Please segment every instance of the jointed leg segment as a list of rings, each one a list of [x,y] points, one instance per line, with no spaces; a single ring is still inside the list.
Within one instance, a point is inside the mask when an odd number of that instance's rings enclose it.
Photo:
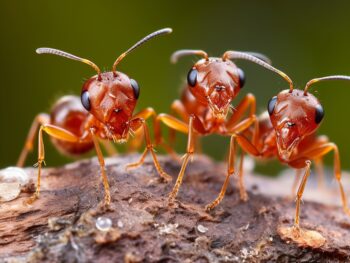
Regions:
[[[126,168],[128,169],[133,168],[135,168],[143,164],[147,153],[150,152],[152,156],[154,163],[155,166],[160,176],[166,181],[170,181],[173,179],[169,175],[165,173],[161,167],[154,151],[153,145],[150,137],[149,130],[146,123],[144,119],[138,118],[137,119],[133,119],[132,122],[131,126],[136,130],[141,127],[143,127],[146,144],[146,148],[141,156],[140,160],[139,161],[134,163],[128,164]]]

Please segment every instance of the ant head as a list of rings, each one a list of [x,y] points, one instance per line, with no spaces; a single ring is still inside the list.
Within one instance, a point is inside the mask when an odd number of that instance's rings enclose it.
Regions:
[[[228,112],[231,102],[238,94],[240,90],[244,85],[245,80],[243,71],[240,69],[230,60],[224,61],[220,58],[210,58],[206,59],[203,59],[197,62],[189,71],[187,77],[187,81],[189,89],[196,99],[203,104],[209,106],[215,116],[219,118],[225,118]]]
[[[126,122],[132,117],[135,106],[140,93],[140,88],[137,82],[123,73],[116,71],[116,67],[125,56],[149,40],[157,36],[171,33],[173,31],[169,28],[165,28],[154,32],[143,38],[126,51],[119,56],[113,65],[112,71],[103,73],[100,71],[99,67],[89,60],[55,49],[47,48],[38,48],[36,53],[41,54],[45,53],[58,55],[85,63],[91,66],[97,71],[97,75],[92,77],[84,83],[81,94],[81,101],[84,108],[88,111],[98,120],[104,124],[111,133],[118,134],[123,134],[124,132]]]
[[[285,90],[281,92],[276,96],[271,99],[268,103],[268,113],[269,113],[272,125],[276,133],[277,146],[280,156],[287,161],[298,145],[300,141],[317,130],[324,116],[324,109],[316,97],[310,93],[307,92],[309,87],[314,83],[325,80],[330,80],[339,79],[350,80],[350,77],[344,76],[329,76],[326,77],[314,79],[308,82],[304,90],[295,89]]]
[[[181,57],[187,55],[199,55],[204,58],[200,60],[188,71],[187,80],[188,88],[196,99],[196,100],[205,105],[208,105],[214,116],[221,119],[226,117],[230,108],[230,103],[239,93],[244,86],[245,82],[245,77],[244,72],[233,63],[230,59],[244,59],[249,60],[271,70],[278,71],[269,65],[270,61],[268,58],[261,54],[249,52],[239,52],[229,51],[225,52],[222,58],[209,58],[206,52],[199,50],[179,50],[172,54],[171,60],[174,64]]]
[[[276,133],[277,145],[280,156],[285,159],[288,160],[293,151],[302,139],[306,136],[314,132],[319,127],[324,115],[323,107],[315,96],[311,94],[304,95],[304,91],[296,89],[291,90],[293,91],[284,90],[270,100],[268,104],[268,110],[272,124]]]
[[[119,133],[119,134],[124,131],[118,131],[121,127],[120,123],[126,123],[132,116],[140,93],[140,89],[138,83],[123,73],[119,72],[114,73],[112,72],[107,72],[91,78],[84,83],[81,94],[81,101],[84,108],[92,114],[101,122],[107,125],[110,132]]]

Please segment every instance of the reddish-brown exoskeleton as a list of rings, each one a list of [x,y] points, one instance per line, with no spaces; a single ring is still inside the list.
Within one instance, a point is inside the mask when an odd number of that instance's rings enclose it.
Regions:
[[[282,162],[296,169],[306,168],[298,189],[296,199],[296,208],[294,228],[299,230],[299,224],[300,204],[307,180],[310,174],[310,169],[312,161],[318,161],[331,151],[334,151],[334,175],[338,182],[344,210],[346,214],[350,215],[346,197],[341,181],[341,172],[339,152],[337,145],[329,141],[326,136],[317,136],[316,132],[324,116],[324,111],[322,106],[316,97],[312,94],[308,92],[309,87],[314,83],[327,80],[350,80],[350,76],[338,76],[336,75],[312,79],[306,85],[304,90],[295,89],[292,87],[288,90],[284,90],[274,97],[268,103],[268,111],[258,118],[258,130],[255,141],[251,142],[243,134],[236,134],[235,138],[243,151],[260,158],[267,158],[276,157]]]
[[[130,78],[125,74],[116,70],[118,63],[128,54],[152,38],[173,32],[169,27],[152,33],[141,40],[119,56],[113,65],[112,71],[102,73],[94,63],[90,61],[59,50],[48,48],[37,48],[37,54],[53,54],[86,63],[96,70],[97,74],[86,81],[83,85],[80,98],[75,96],[66,96],[60,99],[53,107],[50,114],[39,114],[35,119],[30,130],[23,150],[18,161],[17,166],[24,166],[28,152],[32,150],[36,132],[39,128],[38,161],[38,178],[36,191],[28,201],[30,203],[39,197],[41,169],[45,158],[43,138],[43,132],[47,133],[58,150],[67,155],[79,155],[85,153],[95,147],[100,166],[105,193],[104,202],[108,205],[111,199],[105,167],[104,159],[99,145],[100,141],[111,151],[110,139],[116,142],[126,142],[130,134],[142,128],[146,142],[146,147],[139,162],[128,165],[128,167],[135,167],[142,164],[147,153],[151,152],[156,169],[162,178],[170,180],[169,176],[161,168],[156,157],[145,120],[151,117],[155,118],[155,111],[151,108],[147,108],[133,116],[133,114],[140,92],[140,88],[136,81]]]
[[[157,143],[162,143],[162,139],[160,133],[160,122],[177,131],[188,134],[188,138],[187,151],[184,157],[181,169],[174,187],[169,197],[170,203],[174,200],[178,192],[190,157],[194,154],[195,148],[194,140],[199,136],[204,136],[216,133],[223,136],[231,136],[231,140],[229,148],[228,168],[226,178],[219,196],[210,204],[205,207],[209,210],[216,206],[223,199],[229,180],[230,175],[234,172],[234,164],[235,147],[233,143],[233,134],[237,134],[243,131],[252,125],[256,121],[255,114],[256,106],[255,97],[251,94],[246,95],[236,108],[232,107],[231,103],[238,94],[243,86],[245,81],[243,71],[234,64],[231,60],[242,59],[253,62],[278,74],[291,83],[291,81],[287,75],[262,60],[269,60],[261,54],[247,52],[229,51],[225,52],[221,58],[209,57],[206,52],[199,50],[179,50],[173,54],[172,61],[176,62],[179,57],[192,54],[204,57],[192,66],[187,77],[187,85],[182,93],[181,99],[174,101],[171,107],[172,111],[180,116],[180,120],[171,115],[165,114],[158,115],[155,134]],[[233,109],[231,116],[228,115],[231,108]],[[244,119],[246,112],[248,116]]]

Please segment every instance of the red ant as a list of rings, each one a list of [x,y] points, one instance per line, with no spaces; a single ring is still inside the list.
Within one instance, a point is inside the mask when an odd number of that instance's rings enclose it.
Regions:
[[[263,114],[258,120],[258,130],[255,141],[251,142],[242,134],[235,134],[234,136],[243,151],[260,158],[265,158],[277,157],[280,161],[296,169],[306,168],[297,192],[294,228],[299,230],[300,203],[310,171],[312,161],[316,162],[320,160],[329,152],[334,151],[334,175],[338,182],[343,205],[343,209],[346,214],[350,215],[346,197],[341,181],[341,169],[339,152],[336,144],[329,141],[326,136],[317,136],[316,133],[324,117],[324,109],[316,97],[307,91],[311,85],[320,81],[333,80],[350,80],[350,76],[343,76],[337,75],[312,79],[306,85],[304,90],[294,89],[292,85],[289,90],[284,90],[269,100],[267,113]]]
[[[235,151],[234,138],[233,134],[240,133],[252,125],[256,120],[255,114],[256,106],[255,97],[251,94],[247,94],[235,109],[230,104],[244,86],[245,80],[243,71],[234,64],[231,60],[242,59],[253,62],[278,74],[291,83],[293,83],[286,74],[268,64],[268,59],[263,55],[256,53],[247,52],[229,51],[225,52],[221,58],[208,57],[207,53],[201,50],[179,50],[172,55],[172,61],[175,62],[181,57],[187,55],[199,55],[205,58],[200,60],[192,66],[187,76],[187,85],[183,91],[180,100],[175,100],[171,106],[172,111],[180,116],[181,120],[167,114],[161,114],[157,116],[156,129],[155,135],[157,144],[163,144],[160,132],[160,122],[177,131],[188,134],[187,150],[176,182],[172,191],[169,196],[169,201],[173,202],[179,190],[190,157],[194,154],[195,146],[195,139],[199,136],[204,136],[212,134],[218,134],[224,136],[231,136],[228,161],[227,173],[226,178],[219,195],[212,203],[206,206],[207,211],[218,205],[224,196],[230,175],[234,173],[234,159]],[[250,107],[247,119],[242,119],[249,107]],[[228,118],[228,114],[231,108],[233,108],[232,115]],[[240,189],[244,189],[242,185]]]
[[[147,108],[134,115],[133,114],[140,92],[140,88],[137,82],[123,73],[115,70],[117,66],[125,56],[146,42],[155,37],[171,33],[173,29],[165,28],[152,33],[142,39],[118,57],[114,63],[111,71],[102,73],[98,66],[86,59],[52,48],[40,48],[35,51],[39,54],[53,54],[82,62],[89,65],[96,70],[97,74],[86,81],[83,85],[80,99],[76,96],[65,96],[58,100],[51,110],[51,114],[40,113],[35,119],[31,127],[24,147],[17,163],[18,167],[24,165],[28,152],[32,150],[35,133],[39,127],[38,162],[38,175],[36,191],[28,201],[29,204],[39,197],[41,171],[45,156],[43,138],[43,131],[51,136],[52,142],[61,153],[68,155],[77,155],[85,153],[95,147],[100,167],[105,193],[104,202],[108,205],[111,200],[108,180],[106,175],[104,159],[99,144],[100,140],[106,141],[106,149],[112,149],[109,140],[120,143],[127,141],[130,134],[142,128],[146,143],[146,148],[138,162],[126,167],[135,167],[142,164],[147,153],[150,152],[159,175],[166,180],[170,180],[170,176],[163,171],[156,157],[145,120],[151,117],[155,118],[156,114],[152,108]]]

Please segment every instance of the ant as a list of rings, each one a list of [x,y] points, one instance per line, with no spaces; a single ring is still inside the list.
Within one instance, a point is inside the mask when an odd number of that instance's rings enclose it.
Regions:
[[[65,96],[58,100],[51,110],[51,114],[40,113],[33,122],[26,140],[25,145],[16,164],[21,167],[24,165],[28,152],[32,150],[35,135],[38,129],[38,161],[36,165],[38,169],[38,174],[36,191],[28,201],[29,205],[39,197],[41,172],[45,157],[43,138],[44,131],[50,136],[55,147],[62,153],[66,155],[79,155],[87,152],[95,147],[99,163],[105,192],[104,203],[109,206],[111,198],[103,155],[99,143],[103,141],[107,151],[112,152],[111,140],[118,143],[126,142],[131,135],[142,128],[146,143],[146,147],[139,161],[127,166],[129,168],[136,167],[142,164],[147,153],[151,153],[156,168],[161,178],[168,181],[171,177],[163,171],[156,157],[150,137],[149,130],[145,121],[151,117],[155,118],[157,113],[151,108],[146,108],[133,116],[133,112],[140,94],[140,87],[136,81],[125,74],[116,70],[117,66],[128,54],[154,37],[171,33],[173,29],[165,28],[149,34],[119,56],[113,64],[112,71],[102,73],[99,67],[89,60],[52,48],[40,48],[35,51],[39,54],[53,54],[82,62],[90,66],[97,71],[96,75],[87,80],[83,85],[80,99],[76,96]]]
[[[300,209],[301,199],[310,173],[312,161],[316,163],[320,160],[327,154],[332,151],[334,152],[334,174],[339,186],[343,209],[346,214],[350,216],[350,212],[343,186],[341,182],[341,168],[339,151],[337,145],[329,140],[326,136],[317,136],[316,133],[324,117],[324,110],[318,99],[312,94],[308,92],[309,88],[314,84],[322,81],[335,80],[350,80],[350,76],[335,75],[311,79],[306,85],[304,90],[296,89],[291,86],[289,90],[284,90],[269,100],[267,107],[267,112],[263,113],[258,119],[258,130],[255,141],[251,142],[242,134],[235,134],[234,136],[243,151],[257,157],[265,159],[273,157],[278,158],[280,162],[288,165],[296,169],[305,169],[303,176],[296,194],[296,207],[294,223],[294,229],[300,230]],[[300,179],[296,178],[297,183]]]
[[[160,128],[160,123],[162,122],[173,130],[188,134],[187,150],[184,156],[181,168],[175,184],[172,191],[169,196],[169,202],[172,203],[175,199],[179,190],[189,159],[193,156],[195,149],[195,140],[200,136],[206,136],[212,134],[218,134],[222,136],[231,136],[229,151],[227,171],[226,178],[219,195],[212,203],[206,206],[206,210],[210,210],[219,204],[224,196],[231,174],[235,173],[234,162],[235,155],[234,134],[238,134],[248,128],[256,122],[255,112],[256,110],[256,102],[255,97],[251,94],[247,94],[238,105],[235,109],[231,104],[232,100],[238,95],[245,83],[245,79],[244,72],[234,64],[232,60],[241,59],[250,61],[259,65],[278,74],[292,84],[292,82],[286,74],[270,65],[270,60],[263,55],[258,53],[250,52],[226,51],[221,58],[209,57],[207,53],[201,50],[179,50],[172,54],[171,61],[175,63],[181,57],[187,55],[198,55],[204,57],[193,65],[189,71],[187,77],[187,85],[183,90],[180,100],[175,100],[171,106],[171,110],[180,116],[181,120],[167,114],[159,114],[156,119],[155,132],[156,144],[163,144]],[[244,114],[249,110],[248,117],[243,119]],[[234,111],[228,119],[230,109]],[[240,188],[245,189],[241,185]]]

